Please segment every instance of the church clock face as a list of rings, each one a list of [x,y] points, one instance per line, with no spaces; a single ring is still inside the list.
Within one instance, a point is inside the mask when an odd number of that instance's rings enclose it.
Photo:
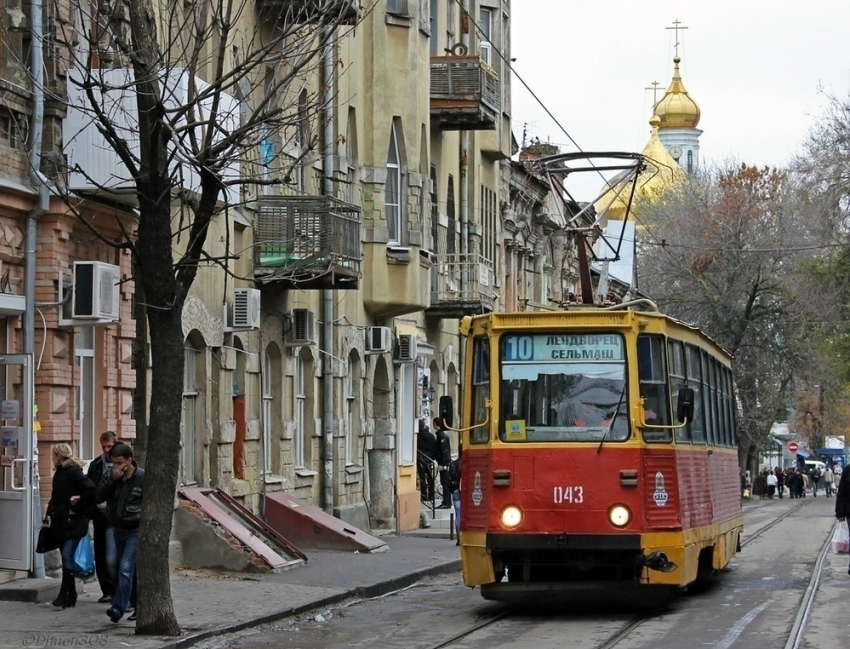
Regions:
[[[670,156],[677,160],[681,157],[682,153],[682,149],[679,145],[674,145],[669,148],[668,152]]]

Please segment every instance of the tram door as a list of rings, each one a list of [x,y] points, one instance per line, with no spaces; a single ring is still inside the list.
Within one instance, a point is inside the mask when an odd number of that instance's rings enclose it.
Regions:
[[[12,355],[0,355],[0,431],[2,450],[0,457],[0,474],[2,481],[0,488],[0,569],[28,571],[32,569],[33,525],[33,502],[38,496],[33,487],[33,373],[31,355],[16,354]]]

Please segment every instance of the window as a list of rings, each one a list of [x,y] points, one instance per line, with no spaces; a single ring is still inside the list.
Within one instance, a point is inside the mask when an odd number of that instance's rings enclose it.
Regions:
[[[348,360],[347,374],[345,381],[345,455],[345,466],[357,465],[358,457],[358,440],[360,433],[360,421],[361,417],[359,405],[362,403],[361,394],[360,368],[359,359],[353,351]]]
[[[442,54],[439,50],[438,27],[438,20],[439,0],[430,0],[430,8],[429,12],[430,16],[430,56],[438,56]]]
[[[474,361],[472,383],[473,425],[487,421],[489,414],[485,406],[490,394],[489,386],[490,382],[490,352],[489,339],[484,336],[477,336],[473,342]],[[471,443],[486,443],[489,439],[489,426],[479,426],[472,429],[470,436]]]
[[[701,367],[700,352],[698,348],[688,345],[687,348],[687,367],[688,385],[695,391],[694,400],[694,412],[692,421],[688,423],[691,431],[692,441],[703,444],[706,440],[706,425],[707,415],[704,419],[704,412],[701,401],[703,397],[704,389]]]
[[[439,210],[437,188],[437,173],[436,166],[431,165],[429,175],[430,206],[431,226],[431,238],[430,251],[438,253],[439,229]]]
[[[262,415],[264,464],[263,469],[266,474],[279,474],[280,452],[280,444],[282,425],[282,414],[280,401],[278,397],[281,393],[280,389],[281,373],[281,354],[279,348],[274,344],[270,344],[265,351],[262,372]]]
[[[454,181],[452,174],[448,176],[447,196],[446,207],[447,211],[448,225],[446,245],[446,253],[453,256],[456,252],[456,229],[457,231],[455,208]]]
[[[543,333],[504,334],[500,342],[500,421],[505,423],[498,432],[502,441],[510,443],[537,442],[615,442],[627,440],[629,436],[628,388],[625,359],[625,341],[621,335],[612,331],[597,331],[587,335],[580,334],[556,335]]]
[[[489,8],[481,8],[479,24],[480,28],[480,35],[479,53],[481,60],[485,62],[488,66],[492,66],[492,25],[493,9]]]
[[[344,200],[350,203],[355,204],[357,175],[356,172],[356,158],[357,154],[356,139],[356,114],[354,108],[349,108],[345,146],[346,151],[347,173],[347,181],[344,185]]]
[[[191,340],[187,339],[184,350],[183,422],[182,452],[183,484],[192,484],[196,483],[195,467],[196,455],[195,451],[196,435],[198,390],[197,381],[197,370],[199,359],[199,350],[195,348]]]
[[[693,171],[693,162],[694,164],[693,155],[693,151],[689,150],[687,154],[687,169],[688,173],[692,173]]]
[[[670,429],[658,428],[652,428],[651,424],[666,426],[670,424],[670,414],[664,346],[664,339],[660,336],[640,335],[638,339],[638,364],[640,391],[640,396],[643,400],[644,412],[644,422],[649,425],[643,431],[644,439],[648,442],[668,442],[672,439]]]
[[[295,424],[295,428],[293,440],[294,444],[294,461],[296,468],[305,468],[305,439],[307,434],[306,417],[305,369],[305,364],[303,359],[300,355],[295,358],[294,394],[295,398],[295,410],[294,414]]]
[[[408,4],[408,0],[387,0],[387,13],[403,16],[409,16]]]
[[[391,129],[387,160],[387,177],[385,187],[385,214],[388,231],[388,244],[401,245],[401,169],[399,151],[395,123]]]
[[[682,342],[670,340],[668,343],[668,355],[670,379],[670,383],[673,400],[673,405],[675,409],[678,402],[678,394],[681,388],[685,386],[685,362]],[[688,427],[676,428],[676,439],[680,442],[690,441],[689,431]]]
[[[76,387],[76,409],[79,438],[80,442],[78,452],[81,459],[93,459],[98,453],[95,437],[95,409],[94,396],[95,392],[94,375],[94,344],[95,330],[93,326],[82,326],[75,335],[75,363],[79,370],[79,383]]]

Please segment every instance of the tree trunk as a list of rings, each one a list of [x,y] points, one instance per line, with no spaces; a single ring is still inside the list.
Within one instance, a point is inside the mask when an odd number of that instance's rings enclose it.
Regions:
[[[136,633],[142,635],[180,635],[180,628],[174,612],[170,589],[169,546],[179,468],[181,441],[180,433],[183,374],[184,343],[181,322],[182,308],[175,306],[171,310],[148,309],[150,330],[157,333],[151,339],[152,371],[150,416],[148,430],[147,459],[139,543],[137,576],[139,611]]]

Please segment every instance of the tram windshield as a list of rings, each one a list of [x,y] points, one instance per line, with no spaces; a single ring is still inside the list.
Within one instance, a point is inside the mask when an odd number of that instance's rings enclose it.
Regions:
[[[500,440],[507,442],[582,442],[623,441],[629,437],[628,397],[623,336],[617,333],[605,332],[590,334],[511,334],[502,336],[500,354],[501,381]]]

